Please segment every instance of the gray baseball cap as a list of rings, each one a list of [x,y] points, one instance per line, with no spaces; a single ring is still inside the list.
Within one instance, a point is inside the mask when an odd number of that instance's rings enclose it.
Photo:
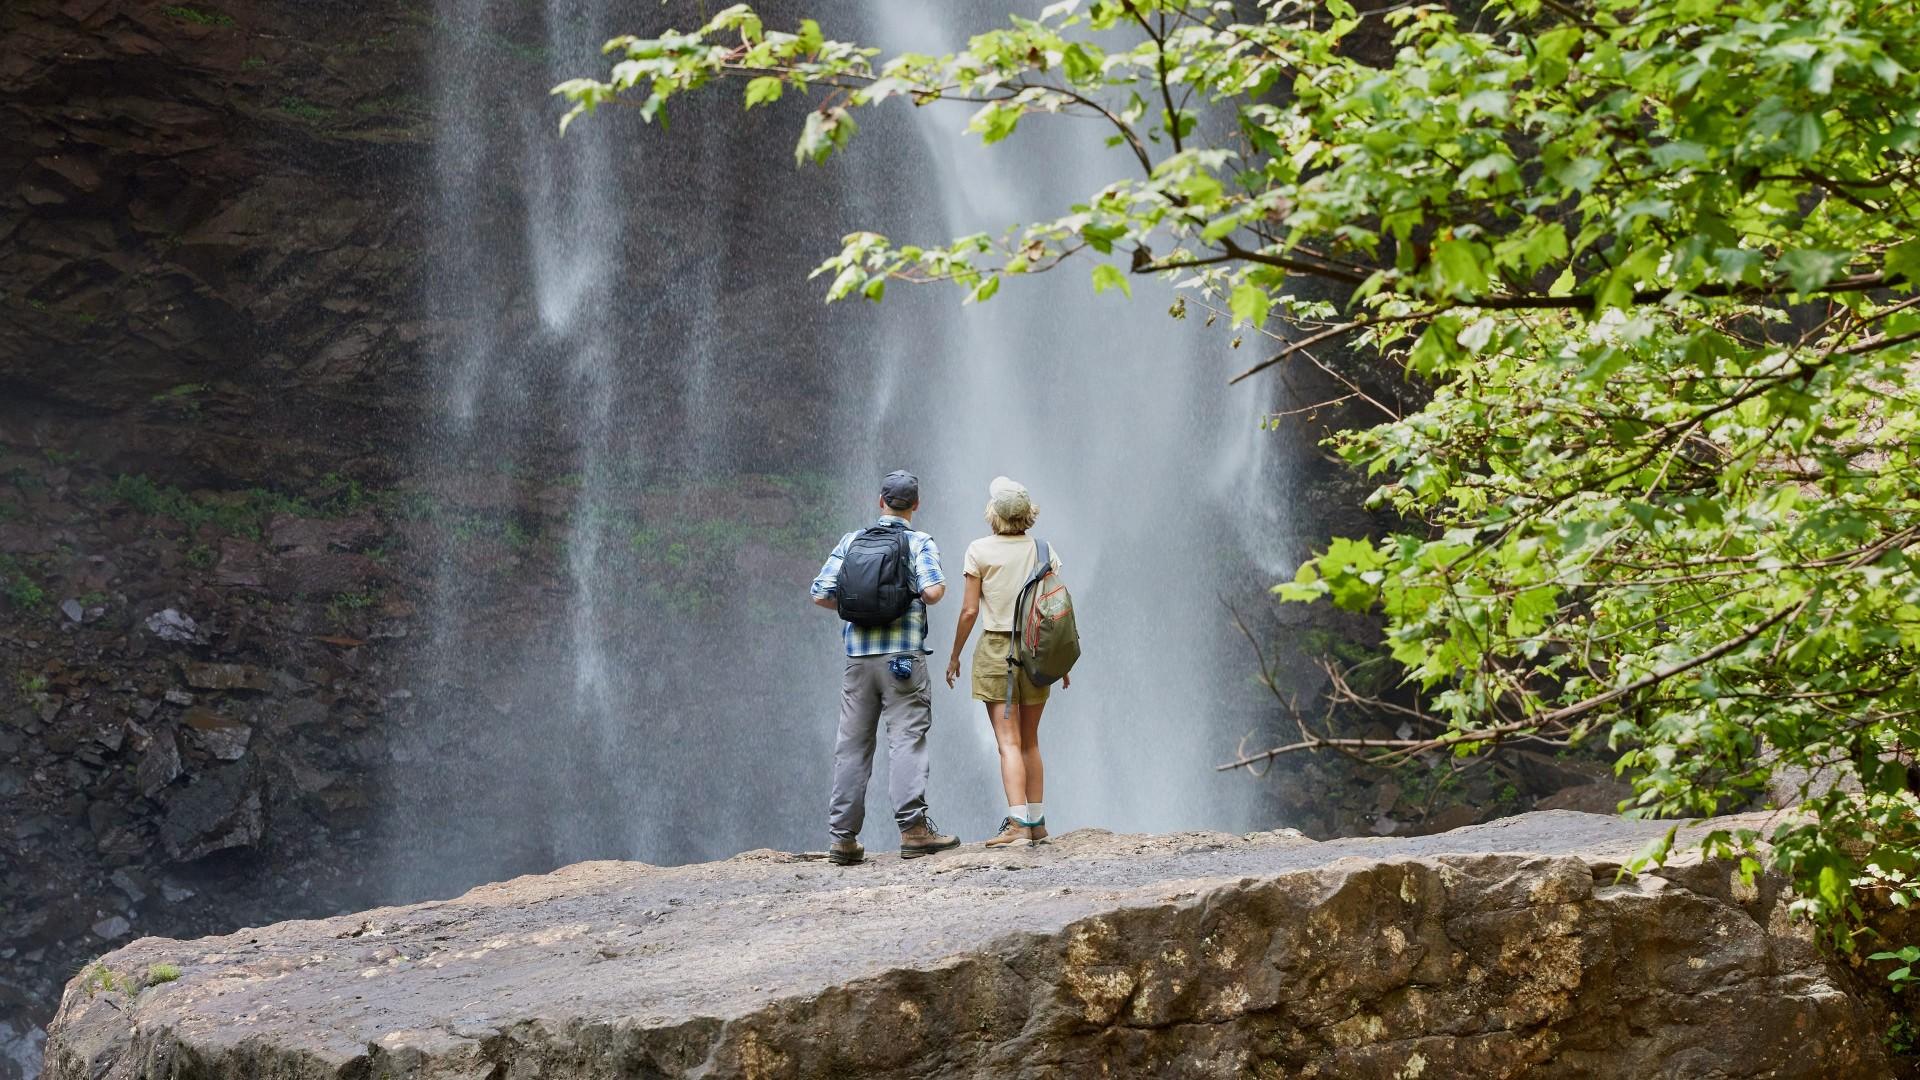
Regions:
[[[881,497],[889,507],[898,510],[907,510],[916,505],[919,500],[919,483],[916,476],[903,470],[895,470],[883,478],[880,491]]]

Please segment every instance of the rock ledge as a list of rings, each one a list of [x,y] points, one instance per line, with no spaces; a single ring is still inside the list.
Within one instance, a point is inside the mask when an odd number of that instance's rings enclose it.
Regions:
[[[81,976],[68,987],[47,1048],[50,1080],[161,1078],[431,1078],[495,1080],[704,1076],[1003,1077],[1869,1077],[1889,1075],[1872,1010],[1787,918],[1777,882],[1743,889],[1721,865],[1678,865],[1635,881],[1617,882],[1617,867],[1661,827],[1556,810],[1430,837],[1312,843],[1293,834],[1122,836],[1086,829],[1029,851],[987,852],[976,847],[908,863],[886,855],[846,870],[807,856],[752,851],[725,862],[673,868],[601,861],[476,889],[458,899],[274,926],[190,942],[145,938],[102,958],[107,971],[136,981],[155,964],[176,965],[181,977],[133,992]]]

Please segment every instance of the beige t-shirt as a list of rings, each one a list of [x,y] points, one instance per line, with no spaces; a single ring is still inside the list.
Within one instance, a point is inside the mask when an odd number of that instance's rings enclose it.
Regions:
[[[985,631],[1011,632],[1013,612],[1020,590],[1034,569],[1037,555],[1035,540],[1029,535],[990,535],[973,541],[965,551],[964,575],[978,578],[981,583],[980,620]],[[1060,571],[1061,562],[1057,549],[1049,542],[1052,570]]]

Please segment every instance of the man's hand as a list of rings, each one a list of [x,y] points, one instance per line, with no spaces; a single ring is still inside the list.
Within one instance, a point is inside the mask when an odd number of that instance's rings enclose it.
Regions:
[[[817,606],[829,609],[835,609],[837,605],[836,599],[830,595],[826,597],[816,597],[811,600]]]
[[[1062,676],[1062,689],[1070,689],[1071,683],[1070,673]]]
[[[957,679],[960,673],[960,660],[957,654],[950,658],[946,673],[946,683],[950,689],[954,688]]]

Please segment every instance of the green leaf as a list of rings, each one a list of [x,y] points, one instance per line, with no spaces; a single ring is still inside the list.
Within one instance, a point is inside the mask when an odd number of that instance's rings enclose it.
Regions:
[[[783,84],[780,78],[769,76],[753,78],[748,82],[745,94],[745,106],[750,109],[756,105],[777,102],[782,95]]]
[[[1434,245],[1432,256],[1437,292],[1455,296],[1474,296],[1484,292],[1488,284],[1488,278],[1483,264],[1488,252],[1478,242],[1451,240]]]
[[[1503,118],[1507,115],[1509,104],[1509,96],[1504,91],[1489,89],[1476,92],[1463,99],[1460,109],[1463,121],[1480,116]]]
[[[1206,173],[1196,172],[1185,177],[1176,185],[1176,189],[1192,204],[1203,207],[1213,203],[1221,198],[1224,192],[1224,187],[1218,179]]]
[[[1003,140],[1014,132],[1022,115],[1022,109],[1018,105],[1002,102],[994,102],[984,106],[975,113],[969,122],[968,131],[980,134],[984,143],[992,144]]]
[[[1806,295],[1827,284],[1846,269],[1850,256],[1847,252],[1810,249],[1800,249],[1783,255],[1778,262],[1779,269],[1788,276],[1796,292]]]
[[[1909,281],[1920,281],[1920,238],[1906,239],[1892,247],[1885,256],[1884,270],[1889,277],[1905,279]]]
[[[1081,236],[1086,239],[1095,250],[1103,254],[1110,254],[1113,250],[1113,241],[1126,234],[1128,228],[1123,224],[1096,222],[1089,222],[1081,227],[1079,231]]]
[[[851,115],[842,107],[837,106],[809,112],[795,151],[796,163],[803,165],[810,161],[816,164],[822,162],[835,151],[844,147],[857,129]]]
[[[1493,336],[1497,321],[1490,317],[1482,317],[1467,325],[1456,337],[1457,343],[1470,352],[1478,352],[1486,348]]]
[[[1460,185],[1465,186],[1473,182],[1491,180],[1514,172],[1516,168],[1514,160],[1504,152],[1495,152],[1481,157],[1466,167],[1460,174]]]
[[[1091,278],[1095,295],[1100,294],[1117,287],[1126,297],[1131,298],[1131,289],[1125,273],[1113,265],[1104,263],[1093,267]]]
[[[1786,130],[1787,147],[1792,156],[1801,160],[1811,160],[1817,157],[1823,145],[1825,137],[1825,128],[1819,116],[1810,112],[1796,115]]]
[[[1630,859],[1627,869],[1636,872],[1663,865],[1670,855],[1678,830],[1677,825],[1670,828],[1660,836],[1648,842]]]
[[[1086,82],[1097,78],[1100,74],[1100,66],[1085,46],[1077,41],[1066,46],[1062,54],[1063,63],[1069,80],[1077,83]]]
[[[1230,296],[1229,306],[1235,325],[1245,323],[1257,328],[1264,326],[1272,301],[1266,290],[1245,281],[1235,286]]]
[[[797,42],[799,53],[810,55],[819,52],[824,44],[824,35],[817,21],[809,18],[802,20]]]

